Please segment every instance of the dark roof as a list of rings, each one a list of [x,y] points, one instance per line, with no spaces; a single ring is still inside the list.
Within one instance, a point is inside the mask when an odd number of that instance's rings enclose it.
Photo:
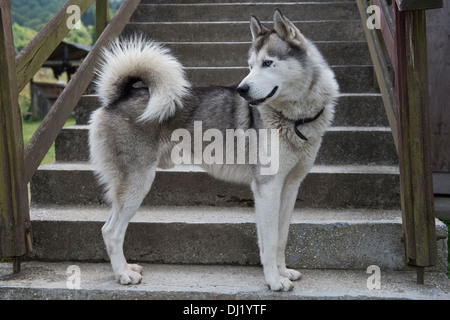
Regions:
[[[80,60],[85,58],[90,51],[92,47],[90,46],[80,44],[72,42],[66,41],[62,41],[46,61],[64,61],[64,55],[65,49],[67,46],[68,54],[68,61],[75,61]]]

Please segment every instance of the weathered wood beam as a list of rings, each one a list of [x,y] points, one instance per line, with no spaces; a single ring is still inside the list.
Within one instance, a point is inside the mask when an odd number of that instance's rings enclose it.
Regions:
[[[98,39],[106,27],[110,18],[109,15],[109,0],[96,0],[96,39]]]
[[[90,6],[94,0],[68,0],[60,10],[55,15],[33,38],[21,51],[16,58],[16,64],[19,93],[24,88],[48,58],[69,32],[72,25],[73,20],[77,15],[81,16]],[[77,6],[75,8],[79,8],[79,12],[75,9],[77,11],[66,10],[71,6]]]
[[[18,92],[15,63],[15,56],[11,24],[11,0],[1,0],[0,5],[0,63],[1,67],[0,78],[0,202],[0,257],[18,257],[31,252],[31,228],[29,214],[27,185],[24,179],[24,151],[21,116],[18,101]],[[19,267],[16,263],[14,270],[18,271]],[[20,262],[16,258],[14,262]]]
[[[394,40],[393,29],[393,24],[391,14],[388,9],[390,9],[385,0],[373,0],[374,5],[378,6],[380,9],[380,29],[383,36],[383,41],[393,65],[396,63],[395,52]]]
[[[395,100],[395,94],[393,84],[390,79],[390,75],[387,66],[385,58],[375,29],[368,29],[365,23],[367,19],[367,5],[365,0],[357,0],[357,3],[365,35],[367,41],[377,80],[382,96],[384,106],[386,111],[394,142],[397,148],[398,141],[397,134],[397,126]]]
[[[416,10],[422,10],[431,9],[442,8],[443,6],[443,0],[396,0],[397,5],[399,9],[399,11]]]
[[[25,149],[26,180],[29,181],[42,161],[45,155],[61,130],[80,98],[91,81],[93,77],[95,68],[99,65],[99,58],[103,49],[109,46],[112,42],[121,32],[141,0],[125,0],[118,11],[99,38],[73,77],[52,107],[33,136],[29,141]]]

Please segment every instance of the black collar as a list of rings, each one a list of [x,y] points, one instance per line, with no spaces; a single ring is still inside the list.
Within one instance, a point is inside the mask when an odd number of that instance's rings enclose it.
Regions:
[[[323,112],[325,108],[324,108],[320,110],[314,117],[310,118],[299,119],[294,122],[294,130],[298,137],[305,141],[309,141],[308,140],[297,128],[297,126],[302,125],[307,123],[312,122],[318,119]]]

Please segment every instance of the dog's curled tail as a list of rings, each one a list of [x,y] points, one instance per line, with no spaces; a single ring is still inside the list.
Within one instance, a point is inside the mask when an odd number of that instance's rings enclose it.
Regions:
[[[150,98],[147,107],[139,119],[143,121],[154,120],[161,122],[173,115],[177,109],[182,107],[182,98],[188,93],[190,85],[186,78],[182,65],[170,54],[169,50],[154,42],[135,35],[129,39],[113,44],[111,50],[103,50],[103,61],[100,68],[97,72],[96,89],[103,106],[109,105],[127,96],[134,83],[141,81],[149,88]]]

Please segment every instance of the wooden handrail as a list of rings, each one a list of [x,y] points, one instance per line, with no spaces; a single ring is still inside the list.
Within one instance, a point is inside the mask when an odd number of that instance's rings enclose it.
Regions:
[[[437,262],[437,245],[433,199],[433,191],[431,167],[429,110],[426,29],[426,20],[425,9],[442,7],[442,0],[397,0],[392,3],[392,16],[388,13],[386,0],[372,0],[374,4],[378,6],[380,10],[381,43],[375,30],[368,30],[366,25],[367,15],[367,0],[356,0],[358,6],[375,71],[380,87],[392,132],[399,157],[401,199],[402,217],[406,258],[408,264],[417,267],[417,282],[423,284],[424,267],[434,266]],[[388,75],[386,59],[381,49],[384,44],[393,67],[395,82],[393,83]]]
[[[443,0],[395,0],[399,11],[425,10],[442,8],[443,6]]]
[[[379,41],[376,29],[369,29],[364,24],[364,30],[367,41],[377,80],[382,96],[383,102],[392,134],[395,146],[398,148],[396,109],[395,93],[393,85],[391,81],[391,76],[387,65],[386,58],[382,49],[382,43]],[[358,0],[357,2],[360,15],[364,22],[367,17],[366,15],[368,7],[365,0]],[[380,24],[383,31],[383,19]],[[374,3],[379,3],[379,0],[374,0]],[[392,37],[392,44],[393,42],[393,35]]]
[[[26,181],[29,181],[35,172],[66,122],[81,96],[93,78],[94,72],[99,63],[99,57],[102,49],[110,45],[115,38],[119,35],[140,2],[140,0],[125,0],[113,18],[107,26],[71,80],[56,101],[28,143],[25,149],[25,175]]]
[[[395,65],[396,60],[395,56],[391,55],[394,50],[394,34],[392,17],[389,11],[390,9],[386,1],[382,0],[372,0],[373,4],[380,8],[380,30],[382,34],[384,46],[385,46],[390,57],[390,60],[393,66],[395,70]]]

